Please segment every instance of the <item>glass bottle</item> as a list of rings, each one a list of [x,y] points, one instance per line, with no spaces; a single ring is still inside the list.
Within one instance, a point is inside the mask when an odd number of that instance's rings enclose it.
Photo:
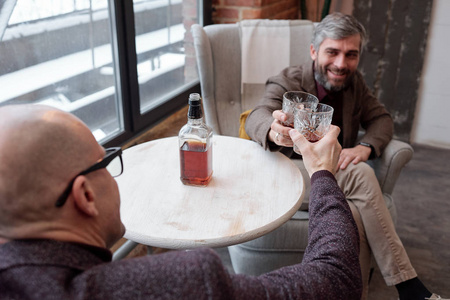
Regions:
[[[180,180],[186,185],[207,186],[211,179],[213,171],[212,168],[212,130],[203,120],[203,116],[201,104],[201,96],[197,93],[192,93],[189,97],[189,102],[188,119],[187,124],[182,127],[178,135],[180,151]]]

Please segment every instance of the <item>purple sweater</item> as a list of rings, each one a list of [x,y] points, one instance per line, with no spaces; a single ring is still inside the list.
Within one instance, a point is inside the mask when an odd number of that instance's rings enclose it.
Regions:
[[[79,244],[48,240],[15,240],[0,246],[0,299],[197,299],[359,299],[362,291],[361,275],[358,257],[359,249],[359,237],[356,226],[347,203],[332,174],[326,171],[319,171],[314,174],[311,179],[309,244],[301,264],[283,268],[260,276],[235,275],[227,273],[217,254],[212,249],[202,249],[191,251],[175,251],[167,253],[111,262],[111,254],[108,250]]]

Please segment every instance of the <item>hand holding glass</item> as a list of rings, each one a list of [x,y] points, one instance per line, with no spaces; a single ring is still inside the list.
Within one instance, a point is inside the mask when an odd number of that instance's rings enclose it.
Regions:
[[[315,142],[321,139],[328,131],[330,127],[332,119],[334,109],[330,106],[325,104],[319,103],[306,102],[294,108],[294,128],[302,134],[307,140],[311,142]],[[294,151],[300,154],[298,148],[294,144]]]
[[[317,97],[313,95],[306,92],[298,91],[289,91],[284,93],[283,97],[283,101],[282,110],[288,117],[286,121],[282,123],[283,125],[293,127],[294,123],[294,108],[298,106],[299,104],[304,103],[318,103],[319,101]]]

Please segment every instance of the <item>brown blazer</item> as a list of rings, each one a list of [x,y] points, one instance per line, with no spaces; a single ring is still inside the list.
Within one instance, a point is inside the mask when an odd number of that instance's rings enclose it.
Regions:
[[[358,137],[358,132],[361,127],[365,129],[365,133],[360,141],[368,143],[373,146],[374,153],[371,155],[375,157],[380,156],[382,152],[393,136],[393,122],[389,113],[381,103],[376,99],[367,86],[360,72],[357,71],[352,82],[343,92],[343,96],[342,119],[343,125],[341,129],[343,148],[355,147]],[[277,148],[273,143],[269,143],[267,138],[273,118],[272,111],[282,109],[282,96],[287,91],[305,91],[312,94],[317,95],[317,90],[313,72],[313,63],[308,63],[300,66],[289,67],[283,70],[279,75],[271,77],[267,80],[265,94],[259,103],[250,114],[246,121],[245,130],[248,135],[266,149],[274,151],[280,151],[290,157],[293,153],[292,148]]]

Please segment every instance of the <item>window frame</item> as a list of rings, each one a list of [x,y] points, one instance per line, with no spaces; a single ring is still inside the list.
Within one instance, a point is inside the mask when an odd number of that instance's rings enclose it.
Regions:
[[[138,77],[137,72],[137,62],[135,42],[135,27],[133,1],[125,0],[109,0],[113,54],[116,63],[115,67],[119,75],[116,79],[116,97],[123,100],[118,102],[118,107],[123,119],[123,131],[116,136],[102,143],[104,147],[111,147],[124,144],[150,128],[168,116],[186,105],[189,94],[195,92],[200,93],[200,84],[198,80],[193,85],[189,86],[175,94],[167,101],[144,113],[141,113]],[[210,1],[204,0],[199,0],[198,11],[199,24],[203,26],[212,24],[212,5]]]

